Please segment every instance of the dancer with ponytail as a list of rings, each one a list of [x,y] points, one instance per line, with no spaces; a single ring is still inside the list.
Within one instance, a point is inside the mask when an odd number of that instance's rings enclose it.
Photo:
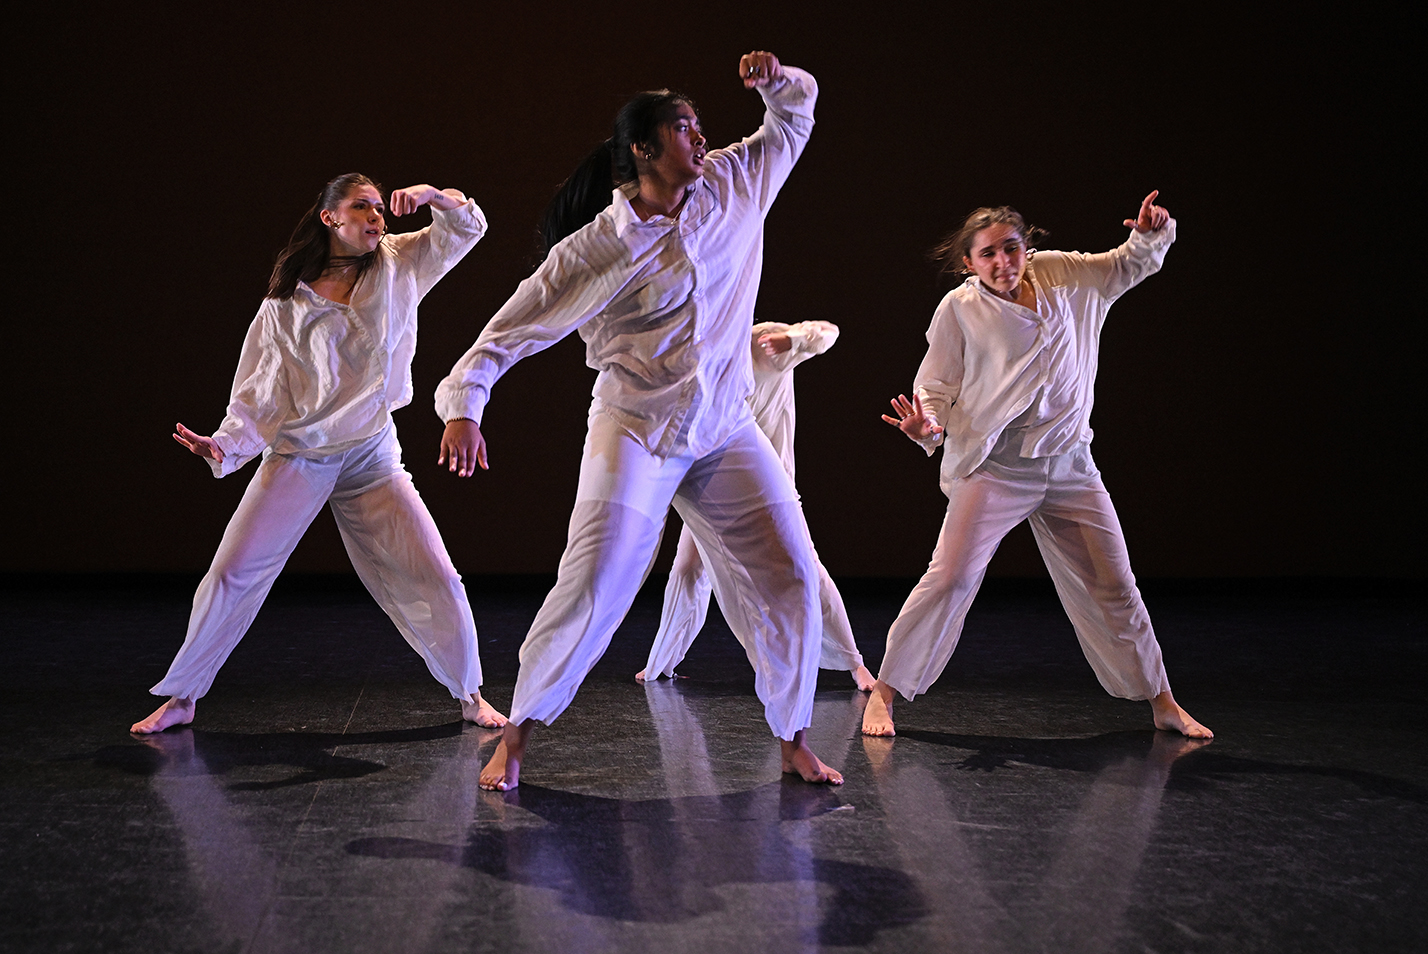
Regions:
[[[763,220],[811,134],[816,85],[812,77],[764,51],[742,56],[738,75],[766,104],[763,125],[743,141],[709,153],[691,100],[666,90],[638,94],[619,111],[612,139],[596,148],[551,202],[543,226],[547,258],[494,317],[437,392],[437,411],[447,423],[440,459],[462,477],[488,465],[479,424],[494,382],[518,360],[541,350],[578,329],[597,375],[574,510],[557,580],[523,643],[511,717],[497,750],[479,777],[482,788],[506,790],[518,785],[534,720],[550,723],[570,704],[582,680],[603,653],[650,568],[671,503],[702,546],[718,598],[755,667],[755,690],[782,751],[783,769],[812,782],[841,783],[842,776],[822,763],[806,744],[819,658],[820,617],[817,563],[793,485],[747,404],[752,385],[748,336],[760,278]]]
[[[1021,521],[1028,520],[1084,653],[1103,687],[1114,696],[1151,702],[1154,726],[1193,738],[1211,738],[1213,734],[1178,705],[1172,696],[1159,645],[1133,577],[1119,520],[1090,452],[1092,403],[1100,333],[1109,308],[1125,292],[1159,270],[1175,235],[1175,222],[1151,193],[1144,199],[1125,242],[1109,252],[1094,254],[1028,250],[1037,232],[1011,207],[979,208],[933,253],[946,269],[970,276],[942,300],[926,335],[930,347],[916,375],[913,399],[900,395],[891,402],[896,416],[882,416],[931,454],[942,446],[941,487],[950,501],[929,567],[890,628],[884,659],[864,713],[863,734],[894,736],[894,692],[910,700],[930,687],[950,661],[968,611],[998,544]]]
[[[475,245],[487,228],[477,205],[457,190],[418,185],[392,192],[389,213],[401,217],[429,204],[434,224],[416,232],[388,235],[385,226],[387,208],[378,185],[360,174],[346,174],[328,182],[276,262],[268,292],[244,342],[227,415],[213,436],[203,436],[178,423],[174,438],[223,477],[263,455],[194,600],[187,636],[166,676],[150,691],[169,699],[130,730],[145,735],[190,722],[219,669],[248,629],[280,570],[324,503],[330,504],[349,555],[360,578],[431,672],[460,702],[464,719],[498,729],[506,720],[480,697],[481,673],[474,625],[466,593],[431,517],[403,465],[391,413],[410,402],[418,304],[439,279]]]

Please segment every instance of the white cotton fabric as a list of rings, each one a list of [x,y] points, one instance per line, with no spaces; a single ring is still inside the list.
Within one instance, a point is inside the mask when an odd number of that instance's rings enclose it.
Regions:
[[[436,412],[444,419],[481,420],[493,383],[518,360],[542,350],[578,328],[587,345],[587,363],[597,371],[578,495],[557,580],[524,643],[510,719],[552,721],[568,706],[581,681],[602,652],[649,571],[671,500],[702,547],[720,600],[749,654],[768,723],[779,738],[790,739],[809,724],[816,681],[819,623],[816,562],[796,494],[770,444],[754,423],[746,398],[753,387],[748,335],[761,272],[764,218],[810,136],[817,85],[804,71],[785,66],[783,79],[759,90],[767,106],[761,128],[737,144],[710,152],[678,215],[640,220],[630,205],[634,184],[615,190],[610,205],[594,221],[557,244],[496,315],[436,391]]]
[[[213,436],[225,453],[224,463],[210,462],[216,477],[231,474],[270,446],[276,453],[322,458],[375,436],[391,423],[391,412],[410,403],[413,394],[411,368],[416,345],[418,305],[438,280],[480,240],[488,225],[477,203],[470,200],[453,210],[432,209],[432,225],[417,231],[384,236],[376,251],[379,257],[345,305],[327,300],[302,282],[290,300],[265,299],[247,333],[234,381],[227,416]]]
[[[926,691],[945,669],[958,642],[967,613],[998,544],[1014,526],[1027,519],[1083,651],[1105,690],[1116,697],[1147,700],[1170,688],[1151,622],[1134,580],[1119,520],[1086,444],[1063,455],[1031,459],[1021,457],[1017,446],[1027,435],[1009,432],[978,470],[949,482],[949,505],[929,567],[904,604],[888,633],[887,649],[877,677],[909,699]]]
[[[927,690],[947,665],[959,639],[965,617],[999,542],[1016,525],[1027,518],[1083,650],[1104,688],[1120,698],[1149,699],[1169,689],[1159,647],[1132,573],[1120,524],[1090,453],[1090,419],[1100,333],[1108,308],[1121,294],[1159,269],[1175,233],[1173,219],[1159,232],[1135,233],[1119,248],[1102,254],[1037,252],[1027,274],[1037,294],[1034,312],[989,293],[974,276],[942,300],[927,334],[930,348],[918,372],[917,389],[929,414],[945,425],[941,486],[950,501],[932,561],[891,627],[879,678],[909,699]],[[930,454],[939,441],[923,441]]]
[[[245,341],[226,419],[214,437],[226,453],[222,466],[210,461],[216,477],[231,473],[260,451],[265,455],[226,531],[210,569],[198,587],[185,641],[164,679],[151,692],[196,700],[207,693],[218,670],[246,632],[282,567],[323,504],[329,503],[358,576],[437,679],[462,701],[472,702],[482,683],[475,628],[465,591],[430,514],[403,466],[391,411],[409,402],[418,303],[442,275],[462,258],[485,232],[485,218],[473,201],[452,211],[432,209],[433,225],[416,232],[385,236],[378,248],[379,258],[354,292],[351,307],[329,302],[302,283],[290,301],[264,300]]]
[[[716,450],[700,456],[683,450],[661,458],[649,452],[603,409],[592,409],[567,547],[560,561],[557,582],[542,606],[520,650],[520,667],[509,718],[517,724],[532,718],[549,724],[569,705],[583,679],[604,652],[653,564],[669,507],[673,505],[701,545],[716,594],[755,671],[755,689],[773,733],[786,741],[810,724],[818,665],[818,603],[816,562],[796,494],[766,438],[749,417]]]
[[[437,390],[436,410],[445,421],[464,417],[480,423],[492,384],[518,360],[544,349],[577,329],[587,344],[587,364],[598,371],[593,399],[651,452],[663,457],[673,452],[677,438],[693,454],[702,455],[721,445],[746,414],[744,402],[752,387],[747,339],[762,267],[763,220],[811,134],[817,87],[809,73],[786,66],[781,80],[759,90],[767,106],[761,129],[737,144],[707,153],[703,172],[676,218],[661,215],[642,222],[628,201],[638,188],[632,183],[614,191],[611,205],[592,222],[557,244],[534,274],[524,281]]]
[[[1036,291],[1035,311],[1009,302],[986,290],[974,275],[947,295],[938,308],[927,333],[929,349],[914,381],[926,411],[946,429],[942,437],[922,443],[929,455],[943,442],[942,482],[969,475],[984,459],[1006,426],[1021,427],[1021,456],[1044,457],[1063,454],[1094,436],[1088,422],[1093,405],[1100,333],[1110,306],[1126,291],[1160,269],[1177,227],[1173,218],[1162,230],[1146,233],[1132,231],[1126,243],[1106,253],[1037,251],[1026,272]]]
[[[464,588],[431,516],[401,462],[401,449],[393,426],[345,451],[318,458],[266,452],[227,528],[211,566],[196,592],[186,638],[165,677],[150,690],[155,695],[197,699],[207,694],[218,671],[249,628],[281,569],[324,504],[329,502],[348,553],[360,579],[438,681],[462,702],[473,702],[482,681],[474,622]]]
[[[770,439],[791,479],[795,476],[794,438],[796,427],[796,407],[793,384],[793,370],[807,360],[826,351],[836,343],[839,333],[837,325],[827,321],[812,320],[791,324],[776,322],[760,322],[753,326],[750,341],[754,388],[749,400],[756,422]],[[791,346],[789,350],[772,355],[766,354],[758,344],[760,336],[779,333],[788,335]]]
[[[801,363],[833,346],[839,334],[837,326],[824,320],[795,323],[763,322],[754,325],[750,337],[754,390],[749,402],[759,428],[767,435],[791,481],[795,476],[794,439],[796,420],[792,371]],[[664,594],[660,624],[643,671],[648,679],[673,675],[706,621],[711,587],[694,534],[683,527]],[[818,569],[822,632],[819,668],[855,670],[863,665],[839,591],[815,553]],[[757,343],[762,335],[787,333],[791,349],[770,356]]]

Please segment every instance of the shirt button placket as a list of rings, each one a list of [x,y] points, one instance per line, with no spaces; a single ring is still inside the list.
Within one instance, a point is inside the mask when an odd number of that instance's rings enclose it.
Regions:
[[[702,287],[702,277],[700,273],[700,259],[697,252],[690,251],[686,245],[687,254],[690,262],[694,280],[694,291],[692,295],[694,324],[694,344],[701,344],[704,338],[702,327],[702,302],[704,297]]]

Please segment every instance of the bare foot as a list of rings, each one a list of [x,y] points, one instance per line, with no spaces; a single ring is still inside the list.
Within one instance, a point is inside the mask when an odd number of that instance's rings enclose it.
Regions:
[[[462,715],[464,720],[486,728],[495,729],[506,726],[508,719],[483,699],[478,692],[474,696],[474,703],[461,702]]]
[[[641,669],[635,676],[635,681],[643,683],[646,679],[646,671]]]
[[[896,736],[892,714],[895,689],[878,679],[871,689],[871,693],[864,711],[862,730],[864,735],[889,737]]]
[[[527,720],[519,725],[508,721],[504,727],[502,739],[490,760],[480,773],[479,784],[483,790],[506,791],[515,789],[519,783],[522,762],[527,741],[534,726],[533,721]]]
[[[1207,745],[1212,744],[1212,740],[1207,738],[1188,738],[1184,736],[1167,732],[1156,732],[1154,736],[1148,762],[1167,769],[1178,759]]]
[[[808,746],[805,739],[805,730],[800,730],[792,741],[780,741],[782,760],[782,771],[786,773],[797,773],[807,782],[840,785],[845,781],[840,773],[821,762]]]
[[[1177,732],[1191,739],[1210,739],[1214,737],[1213,732],[1192,717],[1176,703],[1170,691],[1166,690],[1150,700],[1153,711],[1154,724],[1158,729]]]
[[[856,669],[851,671],[851,675],[856,686],[860,691],[866,692],[870,692],[876,684],[876,680],[866,666],[860,665]]]
[[[193,721],[196,705],[194,700],[172,697],[145,719],[132,725],[130,732],[137,734],[149,734],[161,732],[173,726],[189,724]]]

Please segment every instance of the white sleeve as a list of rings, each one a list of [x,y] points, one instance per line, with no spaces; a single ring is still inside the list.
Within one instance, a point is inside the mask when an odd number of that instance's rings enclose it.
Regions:
[[[956,315],[951,292],[938,307],[926,335],[929,348],[916,374],[915,389],[921,400],[926,413],[939,426],[948,419],[948,412],[960,395],[964,369],[965,339]],[[918,442],[930,456],[943,439],[940,434],[928,440]]]
[[[838,326],[828,321],[811,320],[790,325],[776,322],[764,322],[753,325],[751,339],[753,360],[756,368],[769,373],[777,373],[790,370],[810,358],[823,353],[835,343],[839,333]],[[791,346],[788,351],[772,355],[766,355],[757,343],[762,334],[788,334]]]
[[[451,210],[431,209],[433,222],[430,226],[414,232],[388,235],[385,241],[395,254],[398,267],[411,269],[415,274],[419,295],[424,297],[446,272],[456,265],[484,235],[487,229],[487,221],[480,207],[469,198],[466,203]]]
[[[763,210],[767,210],[787,179],[810,137],[814,123],[813,110],[818,94],[817,83],[811,75],[798,68],[785,66],[780,80],[758,90],[766,104],[764,120],[759,129],[741,141],[710,153],[706,160],[716,164],[729,164],[730,172],[739,180],[750,198]]]
[[[1144,234],[1133,229],[1125,243],[1104,253],[1058,252],[1044,252],[1033,256],[1033,267],[1037,275],[1055,284],[1066,284],[1098,294],[1108,305],[1138,283],[1160,270],[1169,247],[1175,241],[1176,223],[1172,218],[1162,229]]]
[[[212,436],[224,453],[224,462],[208,461],[216,477],[223,477],[239,469],[273,442],[284,420],[290,415],[292,407],[282,349],[273,334],[269,302],[265,302],[250,327],[242,348],[225,419]]]
[[[522,282],[512,296],[489,321],[474,344],[439,385],[435,395],[436,413],[446,422],[464,417],[480,423],[494,383],[518,361],[553,345],[606,308],[624,288],[628,270],[619,268],[615,260],[623,246],[611,236],[598,243],[586,241],[587,231],[614,229],[605,215],[558,243],[533,275]]]

